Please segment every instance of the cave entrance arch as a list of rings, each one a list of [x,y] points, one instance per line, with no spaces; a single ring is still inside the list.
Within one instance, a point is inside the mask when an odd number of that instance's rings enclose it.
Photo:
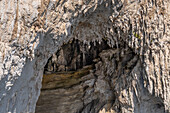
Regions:
[[[160,99],[155,98],[147,93],[141,90],[141,93],[146,93],[140,95],[145,95],[141,101],[140,106],[130,106],[124,105],[115,98],[127,99],[131,98],[123,95],[122,91],[131,85],[132,77],[137,75],[142,76],[140,72],[142,64],[139,59],[139,55],[136,54],[134,49],[129,47],[127,43],[124,39],[123,41],[124,35],[130,35],[128,34],[121,34],[118,41],[117,35],[113,36],[113,34],[120,34],[120,29],[114,28],[112,24],[109,19],[112,14],[112,7],[108,7],[108,3],[104,3],[96,9],[96,11],[80,19],[75,26],[72,26],[72,33],[69,42],[64,43],[59,50],[50,57],[44,69],[44,74],[43,76],[41,93],[36,107],[36,113],[45,113],[49,112],[62,113],[67,113],[68,111],[72,113],[81,112],[90,113],[96,113],[104,108],[107,112],[108,111],[113,109],[113,112],[120,112],[125,111],[128,109],[135,112],[142,111],[142,106],[147,105],[155,109],[160,112],[164,113],[164,107]],[[138,103],[138,98],[133,98],[132,103]],[[148,101],[145,101],[145,97],[148,98],[152,98]],[[122,9],[120,5],[117,9],[118,10]],[[158,102],[155,104],[151,102],[151,101]],[[136,72],[132,76],[132,71]],[[135,92],[132,92],[133,95],[136,96]]]
[[[60,49],[49,58],[47,63],[44,68],[44,73],[42,83],[42,87],[40,95],[36,107],[36,113],[57,112],[61,113],[62,112],[81,112],[85,111],[90,112],[96,112],[100,110],[105,104],[105,100],[110,102],[114,101],[113,93],[109,92],[107,99],[101,100],[98,98],[101,96],[97,88],[96,92],[95,90],[96,78],[98,78],[95,73],[95,68],[100,71],[101,60],[100,55],[101,51],[109,50],[110,52],[111,46],[110,48],[111,43],[108,42],[106,36],[104,36],[106,32],[106,28],[108,31],[109,21],[109,16],[111,16],[112,12],[110,5],[111,1],[102,3],[92,14],[83,15],[82,19],[78,21],[76,26],[72,26],[74,30],[72,32],[71,37],[69,42],[63,44]],[[105,87],[110,87],[107,82]],[[99,93],[99,94],[95,94],[95,92]]]
[[[72,26],[72,34],[68,37],[70,38],[69,42],[63,43],[60,49],[49,58],[47,63],[44,68],[44,74],[43,76],[41,93],[36,106],[36,113],[45,113],[49,112],[62,113],[67,113],[68,111],[71,113],[81,112],[92,113],[98,112],[103,108],[109,111],[115,102],[115,95],[114,88],[117,81],[121,83],[121,77],[117,76],[131,71],[128,70],[133,67],[136,63],[138,58],[132,50],[121,39],[119,43],[110,31],[113,30],[113,25],[109,18],[112,16],[113,8],[110,3],[112,2],[108,0],[108,2],[101,4],[93,13],[82,16],[75,26]],[[119,104],[116,108],[116,111],[119,112],[120,110]],[[127,68],[127,62],[132,61]],[[120,10],[121,5],[116,9]],[[112,32],[117,32],[116,29]],[[125,68],[123,70],[122,66]],[[121,85],[120,83],[116,85]]]

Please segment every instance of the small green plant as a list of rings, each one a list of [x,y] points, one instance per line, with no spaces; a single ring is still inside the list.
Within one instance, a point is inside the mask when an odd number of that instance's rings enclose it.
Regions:
[[[133,31],[133,36],[139,39],[141,39],[140,35],[134,32]]]

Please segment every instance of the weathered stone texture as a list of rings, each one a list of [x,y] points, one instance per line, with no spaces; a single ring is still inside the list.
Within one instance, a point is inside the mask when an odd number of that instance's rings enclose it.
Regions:
[[[19,113],[22,112],[35,112],[36,103],[40,95],[40,99],[45,96],[49,98],[44,98],[46,103],[44,105],[49,107],[42,109],[38,109],[44,107],[40,100],[40,104],[37,104],[36,112],[47,112],[48,109],[52,112],[82,112],[86,113],[105,112],[109,111],[114,112],[157,113],[170,112],[170,64],[169,60],[170,40],[170,0],[0,0],[0,88],[0,113],[13,112]],[[105,41],[109,47],[96,52],[98,59],[93,58],[93,69],[86,75],[76,79],[84,82],[73,81],[76,85],[64,88],[65,84],[55,90],[48,91],[44,91],[40,94],[41,84],[45,66],[49,58],[57,52],[62,49],[63,45],[68,45],[73,39],[77,39],[87,47],[80,47],[85,50],[84,54],[88,53],[87,50],[92,47],[100,48],[94,44],[99,44]],[[74,63],[78,57],[76,55],[71,60],[73,63],[68,68],[76,69]],[[66,53],[62,53],[58,55],[64,60]],[[53,106],[49,106],[48,99],[51,99]],[[79,71],[83,70],[85,65],[81,65]],[[60,69],[64,69],[61,65],[67,65],[61,62]],[[95,49],[91,52],[95,55]],[[87,64],[84,60],[81,62]]]

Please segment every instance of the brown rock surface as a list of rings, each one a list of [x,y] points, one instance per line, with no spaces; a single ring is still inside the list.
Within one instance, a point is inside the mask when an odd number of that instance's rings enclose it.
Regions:
[[[122,112],[123,113],[169,113],[170,109],[170,65],[169,61],[170,39],[170,0],[0,0],[0,91],[0,113],[30,113],[34,112],[47,113],[57,112],[62,113],[73,113],[77,112],[90,113],[103,113],[107,112],[116,113]]]

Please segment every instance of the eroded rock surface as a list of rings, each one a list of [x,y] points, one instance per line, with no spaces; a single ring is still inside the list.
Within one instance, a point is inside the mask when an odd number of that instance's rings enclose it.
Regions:
[[[130,112],[139,113],[162,113],[170,111],[170,86],[169,82],[170,78],[170,65],[169,61],[170,39],[170,0],[0,0],[0,81],[0,113],[13,112],[19,113],[22,112],[35,112],[35,107],[37,112],[56,112],[63,113],[68,112],[72,113],[79,112],[89,113],[102,112],[121,112],[126,113]],[[42,90],[40,95],[41,85]]]

